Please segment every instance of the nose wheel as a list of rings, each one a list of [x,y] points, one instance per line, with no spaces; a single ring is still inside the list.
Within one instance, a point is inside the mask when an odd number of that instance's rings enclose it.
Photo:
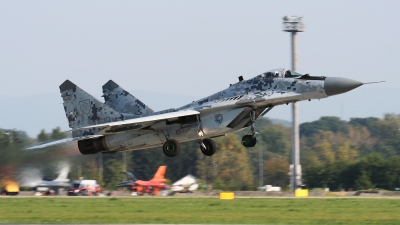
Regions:
[[[175,156],[179,153],[180,149],[179,144],[176,140],[170,139],[166,141],[163,146],[163,152],[166,156],[170,157],[174,157]]]
[[[201,152],[205,155],[208,156],[212,156],[216,151],[216,145],[214,141],[210,139],[206,138],[208,139],[199,140],[200,148]]]
[[[242,142],[243,146],[248,147],[254,147],[256,145],[257,141],[256,137],[255,137],[252,135],[245,135],[244,137],[243,135]]]

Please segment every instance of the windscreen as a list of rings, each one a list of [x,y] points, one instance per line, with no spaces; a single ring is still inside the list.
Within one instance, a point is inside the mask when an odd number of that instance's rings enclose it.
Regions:
[[[298,77],[304,76],[303,75],[299,73],[292,70],[286,70],[285,74],[285,78],[289,78]]]

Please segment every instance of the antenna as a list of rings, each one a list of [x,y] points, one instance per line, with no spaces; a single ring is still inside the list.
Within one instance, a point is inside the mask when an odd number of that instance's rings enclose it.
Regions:
[[[362,85],[367,84],[380,83],[387,82],[385,81],[378,81],[374,82],[372,82],[362,83],[364,84]]]

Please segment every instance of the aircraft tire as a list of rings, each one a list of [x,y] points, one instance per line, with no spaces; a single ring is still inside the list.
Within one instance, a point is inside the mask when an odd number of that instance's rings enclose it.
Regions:
[[[246,147],[253,147],[255,146],[257,142],[256,138],[251,135],[247,135],[243,136],[242,140],[242,144]]]
[[[212,156],[216,151],[216,145],[214,141],[210,139],[205,139],[204,138],[203,143],[206,147],[206,149],[204,149],[200,144],[200,149],[203,154],[207,156]]]
[[[166,156],[170,157],[174,157],[175,156],[179,153],[180,149],[180,145],[179,144],[176,140],[170,139],[165,142],[163,146],[163,152]]]

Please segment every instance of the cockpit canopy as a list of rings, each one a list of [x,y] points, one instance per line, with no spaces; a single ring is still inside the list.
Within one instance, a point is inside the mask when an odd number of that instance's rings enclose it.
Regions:
[[[292,70],[284,69],[274,69],[276,70],[271,70],[259,75],[255,78],[256,80],[270,78],[295,78],[303,76],[303,74],[301,74]]]
[[[289,78],[299,77],[303,75],[299,73],[292,70],[284,69],[274,69],[276,70],[271,70],[266,72],[260,75],[263,77],[268,78],[278,78],[276,77],[284,78],[282,77]]]

